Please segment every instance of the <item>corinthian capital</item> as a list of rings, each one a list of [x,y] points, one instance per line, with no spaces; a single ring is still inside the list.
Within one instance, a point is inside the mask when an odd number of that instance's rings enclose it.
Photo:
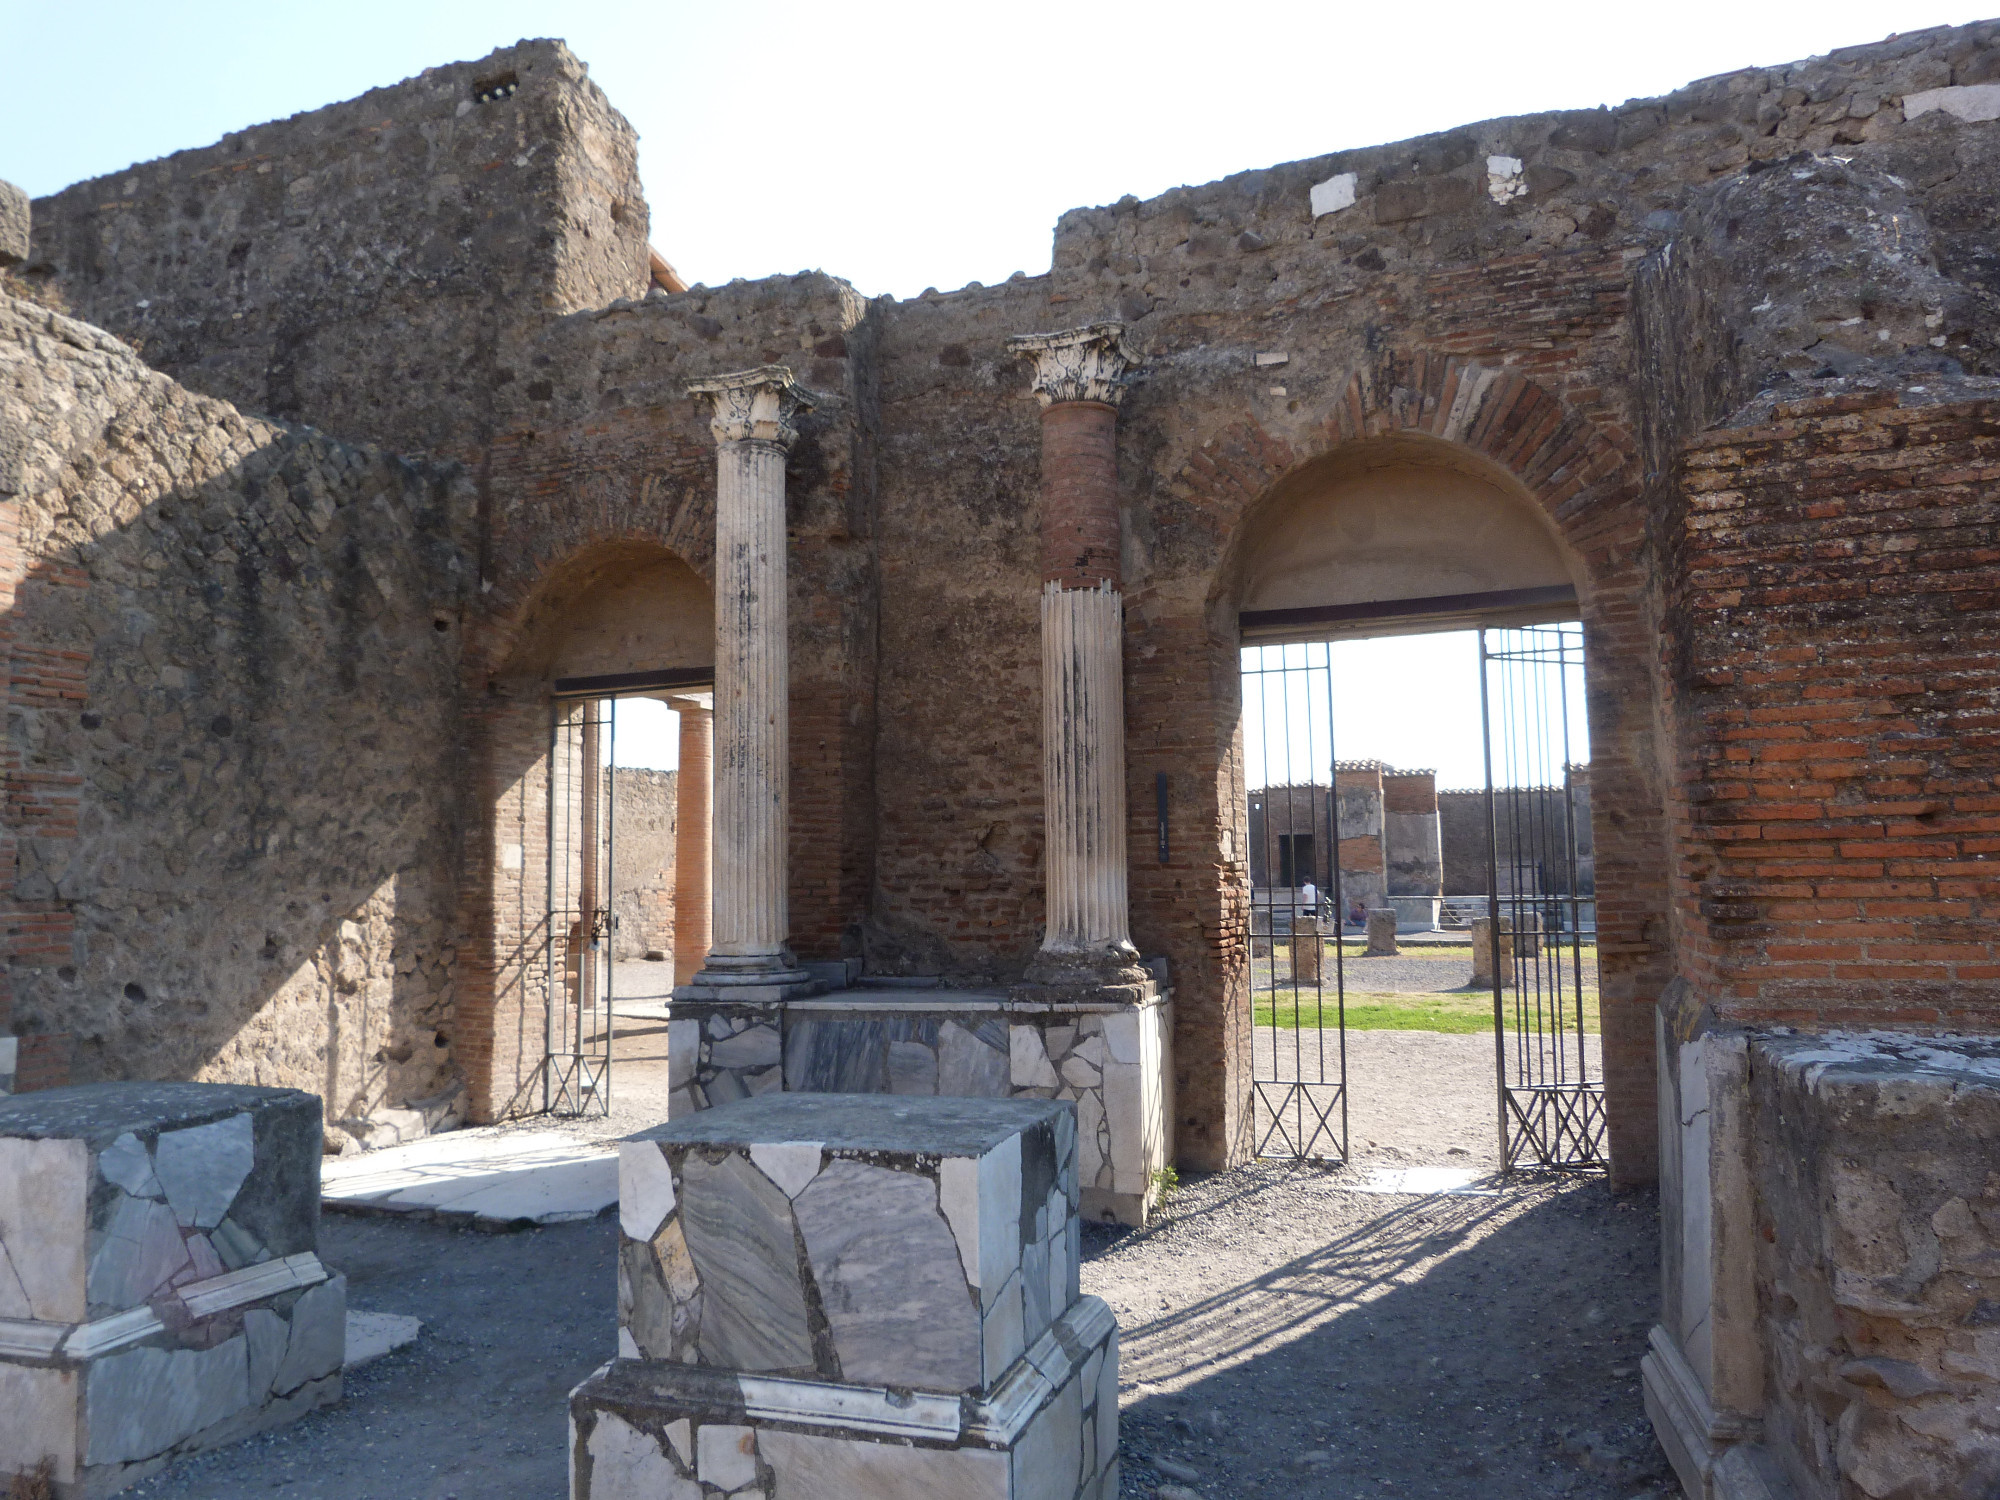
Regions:
[[[810,410],[814,403],[785,366],[765,366],[688,382],[688,394],[713,399],[711,429],[718,443],[757,440],[788,448],[797,435],[796,418],[801,411]]]
[[[1125,374],[1138,363],[1138,356],[1125,342],[1122,323],[1103,322],[1065,331],[1022,335],[1007,340],[1008,351],[1036,362],[1032,389],[1044,407],[1057,403],[1085,401],[1117,405],[1125,394]]]

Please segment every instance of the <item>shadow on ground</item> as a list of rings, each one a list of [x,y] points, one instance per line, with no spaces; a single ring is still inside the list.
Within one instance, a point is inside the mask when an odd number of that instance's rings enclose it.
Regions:
[[[1642,1412],[1637,1368],[1657,1300],[1657,1210],[1652,1194],[1613,1195],[1600,1179],[1533,1183],[1518,1176],[1496,1196],[1379,1197],[1347,1192],[1341,1169],[1260,1165],[1184,1186],[1166,1222],[1145,1232],[1088,1231],[1084,1285],[1113,1303],[1122,1328],[1125,1496],[1151,1496],[1164,1484],[1203,1496],[1326,1500],[1407,1494],[1489,1500],[1679,1495]]]

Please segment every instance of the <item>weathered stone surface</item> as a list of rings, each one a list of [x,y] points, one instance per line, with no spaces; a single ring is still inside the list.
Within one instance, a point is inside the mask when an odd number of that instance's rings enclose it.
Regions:
[[[969,1292],[956,1244],[939,1210],[936,1182],[927,1177],[849,1161],[834,1161],[796,1199],[798,1220],[845,1380],[863,1383],[967,1390],[982,1384],[981,1334],[975,1292]]]
[[[142,1460],[160,1454],[250,1405],[246,1342],[240,1335],[207,1350],[166,1350],[143,1347],[97,1360],[88,1377],[85,1414],[89,1435],[86,1459],[91,1465]]]
[[[982,1023],[975,1031],[950,1020],[938,1029],[938,1094],[971,1097],[1005,1097],[1010,1090],[1008,1042],[1004,1021],[995,1020]]]
[[[777,1476],[777,1492],[791,1500],[841,1500],[864,1494],[875,1500],[937,1500],[938,1496],[1001,1497],[1008,1493],[1009,1468],[1006,1454],[974,1449],[935,1450],[766,1430],[760,1434],[760,1451]]]
[[[613,1500],[623,1497],[645,1497],[649,1500],[702,1500],[702,1487],[696,1480],[680,1475],[656,1438],[639,1430],[614,1413],[600,1413],[586,1445],[591,1462],[590,1493]]]
[[[178,1220],[183,1224],[205,1229],[216,1226],[230,1207],[254,1164],[254,1128],[251,1115],[239,1114],[213,1124],[162,1132],[154,1149],[155,1171]]]
[[[741,1154],[730,1153],[717,1165],[692,1156],[685,1165],[680,1216],[693,1262],[705,1289],[699,1349],[705,1362],[750,1371],[810,1368],[813,1358],[790,1201]]]
[[[33,1318],[55,1321],[76,1321],[83,1318],[86,1298],[85,1225],[88,1161],[83,1141],[55,1139],[43,1140],[0,1138],[0,1317]]]
[[[0,269],[26,260],[30,251],[30,201],[24,191],[9,182],[0,181]]]
[[[346,1299],[344,1278],[337,1276],[305,1291],[291,1310],[286,1353],[273,1378],[272,1391],[280,1396],[341,1369],[344,1356]]]

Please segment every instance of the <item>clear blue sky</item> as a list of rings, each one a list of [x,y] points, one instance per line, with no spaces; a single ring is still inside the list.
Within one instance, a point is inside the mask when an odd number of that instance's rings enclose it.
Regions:
[[[772,0],[753,5],[573,0],[569,3],[269,0],[260,3],[0,0],[0,175],[37,194],[400,80],[433,64],[477,57],[525,36],[563,36],[638,130],[655,245],[693,282],[825,269],[869,293],[909,294],[1048,269],[1053,224],[1063,210],[1497,116],[1625,101],[1743,66],[1775,64],[1921,27],[1979,19],[1981,9],[1931,0],[1821,0],[1813,5],[1691,0],[1665,8],[1584,3],[1395,5],[1339,3],[1016,3],[1009,6]],[[1376,674],[1398,710],[1343,729],[1342,755],[1438,765],[1446,783],[1472,784],[1461,748],[1477,733],[1476,698],[1449,686],[1466,646],[1442,637],[1373,644],[1353,670]],[[672,720],[662,706],[621,711],[621,763],[672,765]]]

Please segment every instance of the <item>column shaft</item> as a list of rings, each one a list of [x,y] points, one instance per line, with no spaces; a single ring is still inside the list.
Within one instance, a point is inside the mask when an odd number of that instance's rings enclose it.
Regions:
[[[769,967],[790,968],[782,956],[788,935],[787,870],[789,749],[787,699],[789,685],[784,514],[784,451],[772,443],[753,439],[720,444],[718,454],[717,636],[714,789],[717,835],[714,848],[713,942],[710,959],[764,960]]]
[[[711,764],[713,721],[712,710],[690,699],[669,700],[680,719],[676,820],[673,948],[674,984],[689,984],[703,966],[712,942],[711,905],[711,839],[712,835]]]

